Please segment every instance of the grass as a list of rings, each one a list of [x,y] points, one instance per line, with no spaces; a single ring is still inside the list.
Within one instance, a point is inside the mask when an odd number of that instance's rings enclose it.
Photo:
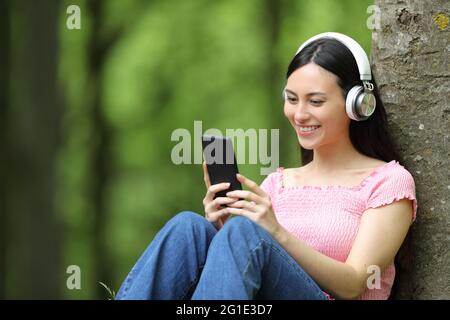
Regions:
[[[105,288],[109,295],[108,301],[109,300],[113,300],[115,299],[115,295],[116,295],[115,291],[110,289],[107,285],[102,282],[99,282],[101,286],[102,285]]]

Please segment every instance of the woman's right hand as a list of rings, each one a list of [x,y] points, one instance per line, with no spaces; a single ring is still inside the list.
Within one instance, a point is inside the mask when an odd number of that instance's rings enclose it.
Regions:
[[[203,200],[204,209],[205,213],[205,218],[210,222],[214,224],[217,229],[221,229],[225,223],[230,214],[225,210],[227,209],[226,205],[234,202],[240,199],[235,198],[227,197],[218,197],[214,199],[215,194],[220,191],[228,189],[230,184],[228,183],[222,183],[211,185],[205,161],[203,164],[204,180],[207,190],[205,197]]]

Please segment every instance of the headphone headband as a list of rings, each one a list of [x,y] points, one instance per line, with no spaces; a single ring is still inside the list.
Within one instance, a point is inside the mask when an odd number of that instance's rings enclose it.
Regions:
[[[344,44],[352,53],[356,61],[360,75],[360,79],[363,81],[371,81],[371,73],[370,64],[367,56],[364,50],[355,40],[348,36],[340,33],[334,32],[326,32],[314,36],[304,42],[299,48],[296,53],[296,55],[306,46],[310,43],[320,38],[329,38],[337,40]]]

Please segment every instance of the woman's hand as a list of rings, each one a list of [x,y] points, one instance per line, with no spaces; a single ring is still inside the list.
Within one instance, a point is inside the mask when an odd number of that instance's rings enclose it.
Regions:
[[[203,202],[205,214],[205,218],[210,222],[214,224],[217,229],[221,229],[228,218],[230,214],[227,210],[226,206],[238,200],[237,198],[225,197],[218,197],[214,199],[215,194],[220,191],[228,189],[230,185],[229,183],[222,183],[211,185],[205,162],[203,162],[204,181],[207,189],[207,192]]]
[[[251,191],[243,190],[236,190],[228,192],[226,196],[231,197],[244,199],[235,202],[228,205],[228,212],[235,215],[239,215],[247,217],[262,227],[275,237],[277,233],[281,230],[281,226],[277,220],[273,210],[270,198],[255,182],[237,173],[237,179],[243,184],[248,187]]]

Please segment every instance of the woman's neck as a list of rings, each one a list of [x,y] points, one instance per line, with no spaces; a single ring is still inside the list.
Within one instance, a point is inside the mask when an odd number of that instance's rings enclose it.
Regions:
[[[357,168],[361,166],[361,159],[366,157],[356,150],[350,142],[323,146],[313,150],[313,159],[309,165],[309,169],[313,172],[324,174],[331,174]]]

